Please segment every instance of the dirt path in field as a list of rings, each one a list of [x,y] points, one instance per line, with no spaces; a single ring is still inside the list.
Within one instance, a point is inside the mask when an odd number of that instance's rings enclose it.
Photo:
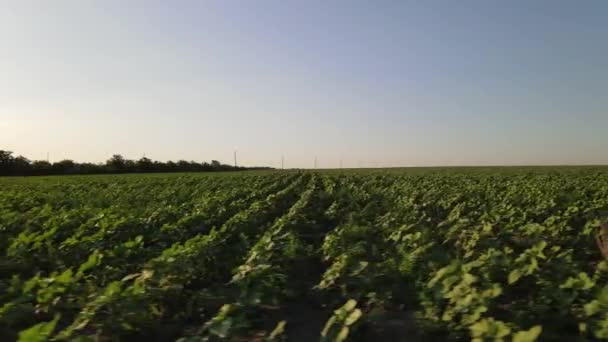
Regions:
[[[311,258],[294,265],[293,282],[306,289],[302,296],[285,303],[279,311],[278,316],[287,321],[286,332],[288,341],[301,342],[318,341],[326,321],[333,315],[333,309],[325,305],[328,300],[312,288],[319,282],[325,270],[325,266],[317,259]],[[413,310],[404,309],[399,310],[376,312],[373,322],[365,322],[358,330],[353,340],[358,341],[423,341],[417,329]],[[425,341],[430,340],[425,337]]]
[[[382,313],[376,322],[367,324],[364,328],[360,335],[360,339],[367,341],[428,341],[428,339],[422,339],[416,326],[414,315],[413,311],[404,310],[402,311],[389,311]]]
[[[325,192],[317,177],[318,187],[314,201],[313,217],[316,219],[300,231],[300,237],[314,253],[295,262],[288,276],[293,287],[298,295],[286,303],[283,310],[284,318],[287,322],[286,333],[288,340],[297,342],[318,341],[323,327],[333,312],[327,305],[327,300],[314,288],[319,282],[326,269],[319,252],[325,236],[334,227],[327,219],[325,212],[331,203],[331,199]]]
[[[300,296],[289,302],[287,302],[283,312],[284,316],[287,321],[286,333],[289,341],[301,342],[312,341],[318,341],[320,337],[320,333],[323,328],[325,323],[332,313],[332,310],[324,306],[324,302],[320,296],[313,289],[321,277],[324,271],[324,267],[318,259],[311,259],[302,260],[294,266],[294,270],[293,281],[299,284],[305,292]]]

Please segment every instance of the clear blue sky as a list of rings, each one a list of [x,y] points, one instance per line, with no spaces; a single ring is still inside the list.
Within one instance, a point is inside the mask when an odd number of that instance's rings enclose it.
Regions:
[[[8,149],[35,159],[64,159],[99,162],[117,152],[134,159],[145,154],[152,159],[218,160],[231,163],[233,149],[237,149],[241,163],[279,166],[282,153],[288,167],[311,167],[316,154],[320,167],[353,166],[481,165],[496,164],[608,164],[608,1],[404,1],[259,1],[7,1],[0,12],[0,149]]]

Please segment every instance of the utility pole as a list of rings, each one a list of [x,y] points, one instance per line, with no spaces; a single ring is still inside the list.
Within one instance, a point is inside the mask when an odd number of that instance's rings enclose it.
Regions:
[[[237,152],[235,149],[234,154],[234,167],[237,168]]]

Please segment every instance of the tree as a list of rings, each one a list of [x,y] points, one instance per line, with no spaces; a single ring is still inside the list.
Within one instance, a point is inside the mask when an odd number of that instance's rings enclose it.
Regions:
[[[177,166],[179,170],[179,171],[183,172],[186,171],[190,171],[191,169],[191,165],[188,161],[184,160],[180,160],[177,162]]]
[[[25,175],[30,174],[31,170],[30,160],[22,156],[14,157],[13,156],[11,151],[0,150],[0,175]]]
[[[14,159],[12,156],[12,152],[10,151],[0,150],[0,165],[3,165],[9,163]]]
[[[32,173],[36,175],[42,175],[49,174],[52,170],[52,164],[45,160],[35,160],[32,164]]]
[[[76,164],[71,160],[67,159],[52,163],[52,168],[55,174],[56,173],[73,173],[76,171],[75,168]]]
[[[154,171],[154,163],[149,159],[145,157],[143,157],[137,161],[136,164],[138,171],[145,172],[150,172]]]
[[[15,158],[14,157],[12,170],[13,174],[18,175],[25,175],[30,173],[31,169],[31,164],[30,160],[22,156],[19,156]]]
[[[125,168],[126,164],[125,160],[123,156],[118,154],[114,154],[110,159],[106,161],[106,165],[112,170],[109,171],[123,171]]]
[[[0,174],[3,175],[7,175],[11,174],[14,158],[11,151],[0,150]]]

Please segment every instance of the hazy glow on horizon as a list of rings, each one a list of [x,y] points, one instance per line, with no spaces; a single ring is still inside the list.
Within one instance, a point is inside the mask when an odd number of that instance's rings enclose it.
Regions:
[[[553,0],[496,2],[480,1],[334,1],[97,1],[14,1],[8,1],[0,13],[0,147],[34,159],[66,159],[101,162],[117,152],[132,160],[143,156],[160,160],[232,161],[233,150],[238,150],[240,164],[279,166],[283,154],[287,167],[312,167],[316,155],[319,167],[348,167],[450,165],[562,164],[608,164],[608,2],[599,0],[582,2]]]

